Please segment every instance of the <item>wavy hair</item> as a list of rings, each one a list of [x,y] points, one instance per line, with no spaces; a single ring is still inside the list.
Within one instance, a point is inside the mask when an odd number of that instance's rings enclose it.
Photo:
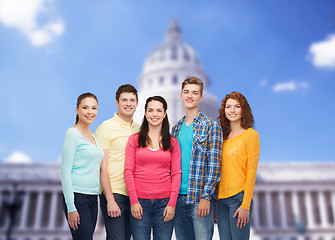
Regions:
[[[167,113],[164,119],[163,119],[161,131],[161,135],[162,139],[160,145],[161,146],[163,147],[164,151],[168,150],[172,151],[171,144],[171,138],[169,130],[169,123]],[[150,138],[148,134],[149,129],[148,122],[145,116],[144,117],[140,129],[138,141],[138,147],[145,147],[149,146],[151,142]],[[148,103],[152,101],[157,101],[163,104],[163,107],[165,114],[167,110],[167,103],[165,99],[163,97],[159,96],[152,96],[154,97],[150,97],[146,100],[145,107],[145,111],[147,111]]]
[[[252,112],[247,100],[246,99],[241,93],[237,92],[230,92],[232,93],[226,95],[222,101],[221,108],[220,106],[218,120],[221,125],[223,133],[223,138],[225,141],[228,137],[231,131],[230,121],[226,118],[225,111],[226,103],[228,99],[233,99],[239,102],[239,103],[241,107],[242,114],[241,115],[241,125],[243,129],[253,128],[254,126],[254,120]]]
[[[89,92],[86,93],[84,93],[80,95],[77,99],[77,109],[79,109],[79,105],[80,105],[83,99],[90,97],[96,100],[98,104],[98,100],[97,97],[93,94]],[[79,120],[79,117],[77,113],[76,118],[75,124],[77,124]]]

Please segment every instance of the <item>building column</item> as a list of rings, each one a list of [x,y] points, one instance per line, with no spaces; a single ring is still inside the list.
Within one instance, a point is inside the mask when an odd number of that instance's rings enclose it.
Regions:
[[[335,225],[335,192],[331,192],[331,204],[332,208],[333,220],[333,222],[334,220],[333,225]]]
[[[314,213],[314,208],[312,203],[311,192],[307,191],[305,193],[305,200],[307,220],[307,227],[311,229],[313,229],[315,228]]]
[[[57,209],[58,192],[56,191],[54,191],[50,193],[53,195],[51,195],[50,212],[48,228],[50,229],[54,229],[56,228],[55,224],[56,218],[56,211],[60,209]]]
[[[29,209],[30,199],[30,192],[27,192],[24,196],[22,209],[22,213],[20,218],[20,222],[19,229],[21,229],[22,230],[27,228],[27,222]]]
[[[302,220],[302,216],[301,216],[299,203],[298,198],[298,193],[296,191],[292,191],[292,207],[294,218],[294,223],[298,222],[298,221]]]
[[[326,228],[330,225],[329,224],[327,216],[326,202],[325,193],[326,192],[319,191],[318,194],[318,206],[320,210],[320,218],[321,224],[320,222],[321,228]]]
[[[272,204],[271,193],[270,191],[266,191],[265,193],[265,197],[266,211],[268,225],[267,227],[271,229],[274,227],[273,220],[273,213]]]
[[[256,192],[254,192],[253,206],[253,210],[252,212],[254,224],[254,228],[257,229],[260,227],[259,210],[258,193]]]
[[[39,192],[38,193],[36,208],[35,216],[34,229],[38,229],[41,228],[41,223],[42,215],[43,211],[44,193],[43,191]]]
[[[281,227],[284,229],[286,229],[288,225],[287,222],[287,215],[285,203],[285,196],[283,191],[280,191],[279,194],[279,205],[281,221]]]

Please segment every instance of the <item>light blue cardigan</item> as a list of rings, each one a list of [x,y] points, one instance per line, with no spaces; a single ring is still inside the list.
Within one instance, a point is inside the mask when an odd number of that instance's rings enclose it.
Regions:
[[[74,202],[74,192],[93,195],[99,193],[100,179],[100,166],[104,153],[102,149],[99,145],[93,134],[97,146],[96,146],[82,135],[77,128],[72,127],[68,129],[65,135],[61,163],[61,178],[63,191],[68,211],[69,212],[77,211]]]

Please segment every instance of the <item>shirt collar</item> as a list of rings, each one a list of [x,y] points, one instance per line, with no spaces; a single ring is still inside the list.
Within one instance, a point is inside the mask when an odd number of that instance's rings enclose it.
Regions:
[[[116,120],[119,124],[124,125],[125,125],[129,126],[129,122],[127,122],[123,120],[118,116],[117,111],[116,113],[115,111],[114,116],[115,122]],[[134,123],[133,119],[130,124],[131,127],[133,127]]]

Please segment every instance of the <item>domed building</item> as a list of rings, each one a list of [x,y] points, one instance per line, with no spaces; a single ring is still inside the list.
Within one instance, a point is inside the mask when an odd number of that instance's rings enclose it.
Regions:
[[[195,50],[184,41],[178,24],[176,20],[172,20],[170,26],[167,31],[164,41],[146,57],[142,73],[139,79],[139,105],[135,114],[134,118],[136,122],[141,123],[144,115],[144,107],[146,99],[151,96],[160,95],[164,97],[168,104],[168,114],[171,127],[184,115],[184,110],[182,101],[180,99],[181,85],[184,80],[189,77],[197,77],[202,80],[204,87],[204,95],[199,107],[203,113],[217,120],[218,114],[219,104],[217,100],[214,96],[207,92],[207,88],[210,84],[210,81],[204,70],[199,57]]]

